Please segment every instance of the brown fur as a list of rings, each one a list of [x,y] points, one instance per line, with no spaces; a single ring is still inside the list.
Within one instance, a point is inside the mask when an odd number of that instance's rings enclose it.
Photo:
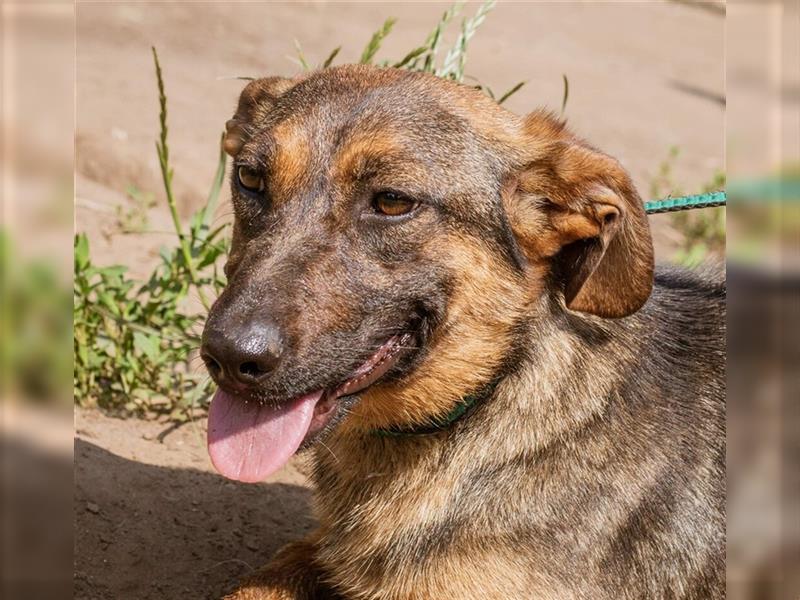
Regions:
[[[307,138],[308,134],[302,127],[298,126],[287,120],[276,126],[273,134],[275,141],[276,155],[274,173],[271,182],[274,191],[273,198],[285,198],[290,197],[291,191],[301,185],[306,173],[311,154],[310,143]]]
[[[234,189],[235,226],[228,287],[209,316],[209,329],[237,314],[267,315],[282,326],[288,359],[262,389],[264,397],[288,397],[342,378],[374,350],[378,332],[404,326],[398,314],[424,304],[433,327],[415,361],[368,388],[311,452],[319,529],[306,540],[290,545],[231,598],[286,600],[328,598],[376,600],[724,598],[724,490],[720,457],[724,455],[723,328],[720,285],[682,275],[662,276],[651,299],[654,274],[650,233],[640,199],[623,167],[570,133],[561,122],[540,110],[523,119],[505,111],[477,91],[422,74],[347,65],[294,80],[272,78],[249,83],[230,126],[226,146],[236,160],[264,168],[269,195],[258,205]],[[429,200],[414,218],[388,226],[361,216],[371,194],[388,186]],[[491,382],[497,383],[472,411],[446,429],[429,435],[375,436],[375,428],[424,426]]]
[[[520,277],[475,248],[469,241],[453,236],[447,239],[442,249],[432,249],[430,254],[444,254],[438,260],[451,265],[456,273],[470,274],[454,283],[455,289],[449,303],[446,319],[442,326],[447,335],[433,342],[437,350],[427,361],[425,369],[416,370],[399,385],[375,386],[364,395],[364,401],[357,404],[352,413],[353,418],[342,424],[343,428],[356,428],[362,431],[391,426],[400,423],[421,423],[431,416],[447,413],[465,394],[481,387],[496,372],[511,341],[513,325],[525,309],[529,290]]]

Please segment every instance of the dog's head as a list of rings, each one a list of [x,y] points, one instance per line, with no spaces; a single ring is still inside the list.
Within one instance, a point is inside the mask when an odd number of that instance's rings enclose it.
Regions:
[[[649,231],[641,201],[620,164],[574,137],[555,119],[541,111],[520,119],[474,89],[420,73],[347,65],[296,79],[268,78],[250,82],[242,93],[235,116],[227,124],[226,150],[233,156],[232,194],[235,218],[226,289],[211,310],[204,333],[203,356],[220,390],[212,403],[209,431],[212,459],[224,474],[244,480],[260,479],[286,461],[299,447],[337,426],[341,431],[423,423],[447,411],[462,397],[487,384],[507,360],[515,331],[546,303],[605,317],[623,317],[639,309],[651,291],[653,262]]]

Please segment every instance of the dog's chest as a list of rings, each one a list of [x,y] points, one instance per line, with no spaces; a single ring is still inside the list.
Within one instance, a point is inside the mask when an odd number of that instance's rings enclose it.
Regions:
[[[389,452],[381,455],[367,453],[355,464],[338,453],[338,468],[332,458],[325,462],[325,470],[317,469],[318,514],[323,532],[318,559],[334,579],[338,587],[360,597],[375,598],[473,598],[475,590],[481,590],[482,598],[500,598],[519,597],[520,590],[530,590],[535,583],[530,570],[519,563],[519,549],[486,543],[487,520],[475,518],[474,505],[463,497],[465,487],[464,468],[455,461],[445,461],[439,448],[429,447],[410,460],[406,453],[402,458]],[[493,565],[488,570],[478,565]]]
[[[380,448],[360,449],[356,456],[352,448],[344,446],[332,448],[338,460],[334,460],[331,454],[318,463],[315,475],[320,521],[343,541],[350,540],[356,545],[375,547],[388,544],[395,538],[403,536],[411,538],[414,532],[452,508],[452,502],[459,484],[458,471],[441,464],[438,449],[431,445],[427,448],[417,448],[412,452],[400,453],[389,451],[382,452]]]
[[[416,449],[401,453],[393,452],[393,447],[372,446],[351,444],[330,445],[334,454],[318,454],[315,475],[318,516],[323,533],[320,558],[331,565],[347,587],[381,589],[383,581],[397,574],[397,570],[409,569],[408,557],[419,551],[420,536],[430,524],[439,521],[450,505],[455,485],[437,466],[436,448]]]

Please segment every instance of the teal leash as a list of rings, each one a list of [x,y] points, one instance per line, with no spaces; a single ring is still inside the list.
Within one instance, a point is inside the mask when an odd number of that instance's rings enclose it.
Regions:
[[[373,430],[373,433],[381,437],[400,437],[404,436],[435,433],[443,430],[462,417],[480,401],[488,397],[493,392],[498,382],[493,381],[479,392],[465,396],[448,414],[431,420],[428,424],[420,426],[413,426],[409,428],[389,428]],[[726,205],[727,195],[725,191],[716,191],[703,194],[684,196],[646,202],[644,204],[645,212],[650,215],[700,208],[706,208]]]
[[[716,191],[703,194],[685,196],[645,202],[644,206],[646,214],[656,214],[680,211],[691,209],[713,207],[726,205],[727,195],[725,191]]]

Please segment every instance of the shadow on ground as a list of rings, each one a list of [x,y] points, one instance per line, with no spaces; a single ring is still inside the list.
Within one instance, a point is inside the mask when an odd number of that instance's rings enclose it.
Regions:
[[[303,535],[314,523],[309,509],[310,493],[306,488],[279,483],[251,485],[235,483],[203,471],[153,466],[125,459],[78,438],[75,447],[75,570],[74,597],[82,599],[129,598],[217,598],[232,588],[236,581],[264,563],[284,544]]]

